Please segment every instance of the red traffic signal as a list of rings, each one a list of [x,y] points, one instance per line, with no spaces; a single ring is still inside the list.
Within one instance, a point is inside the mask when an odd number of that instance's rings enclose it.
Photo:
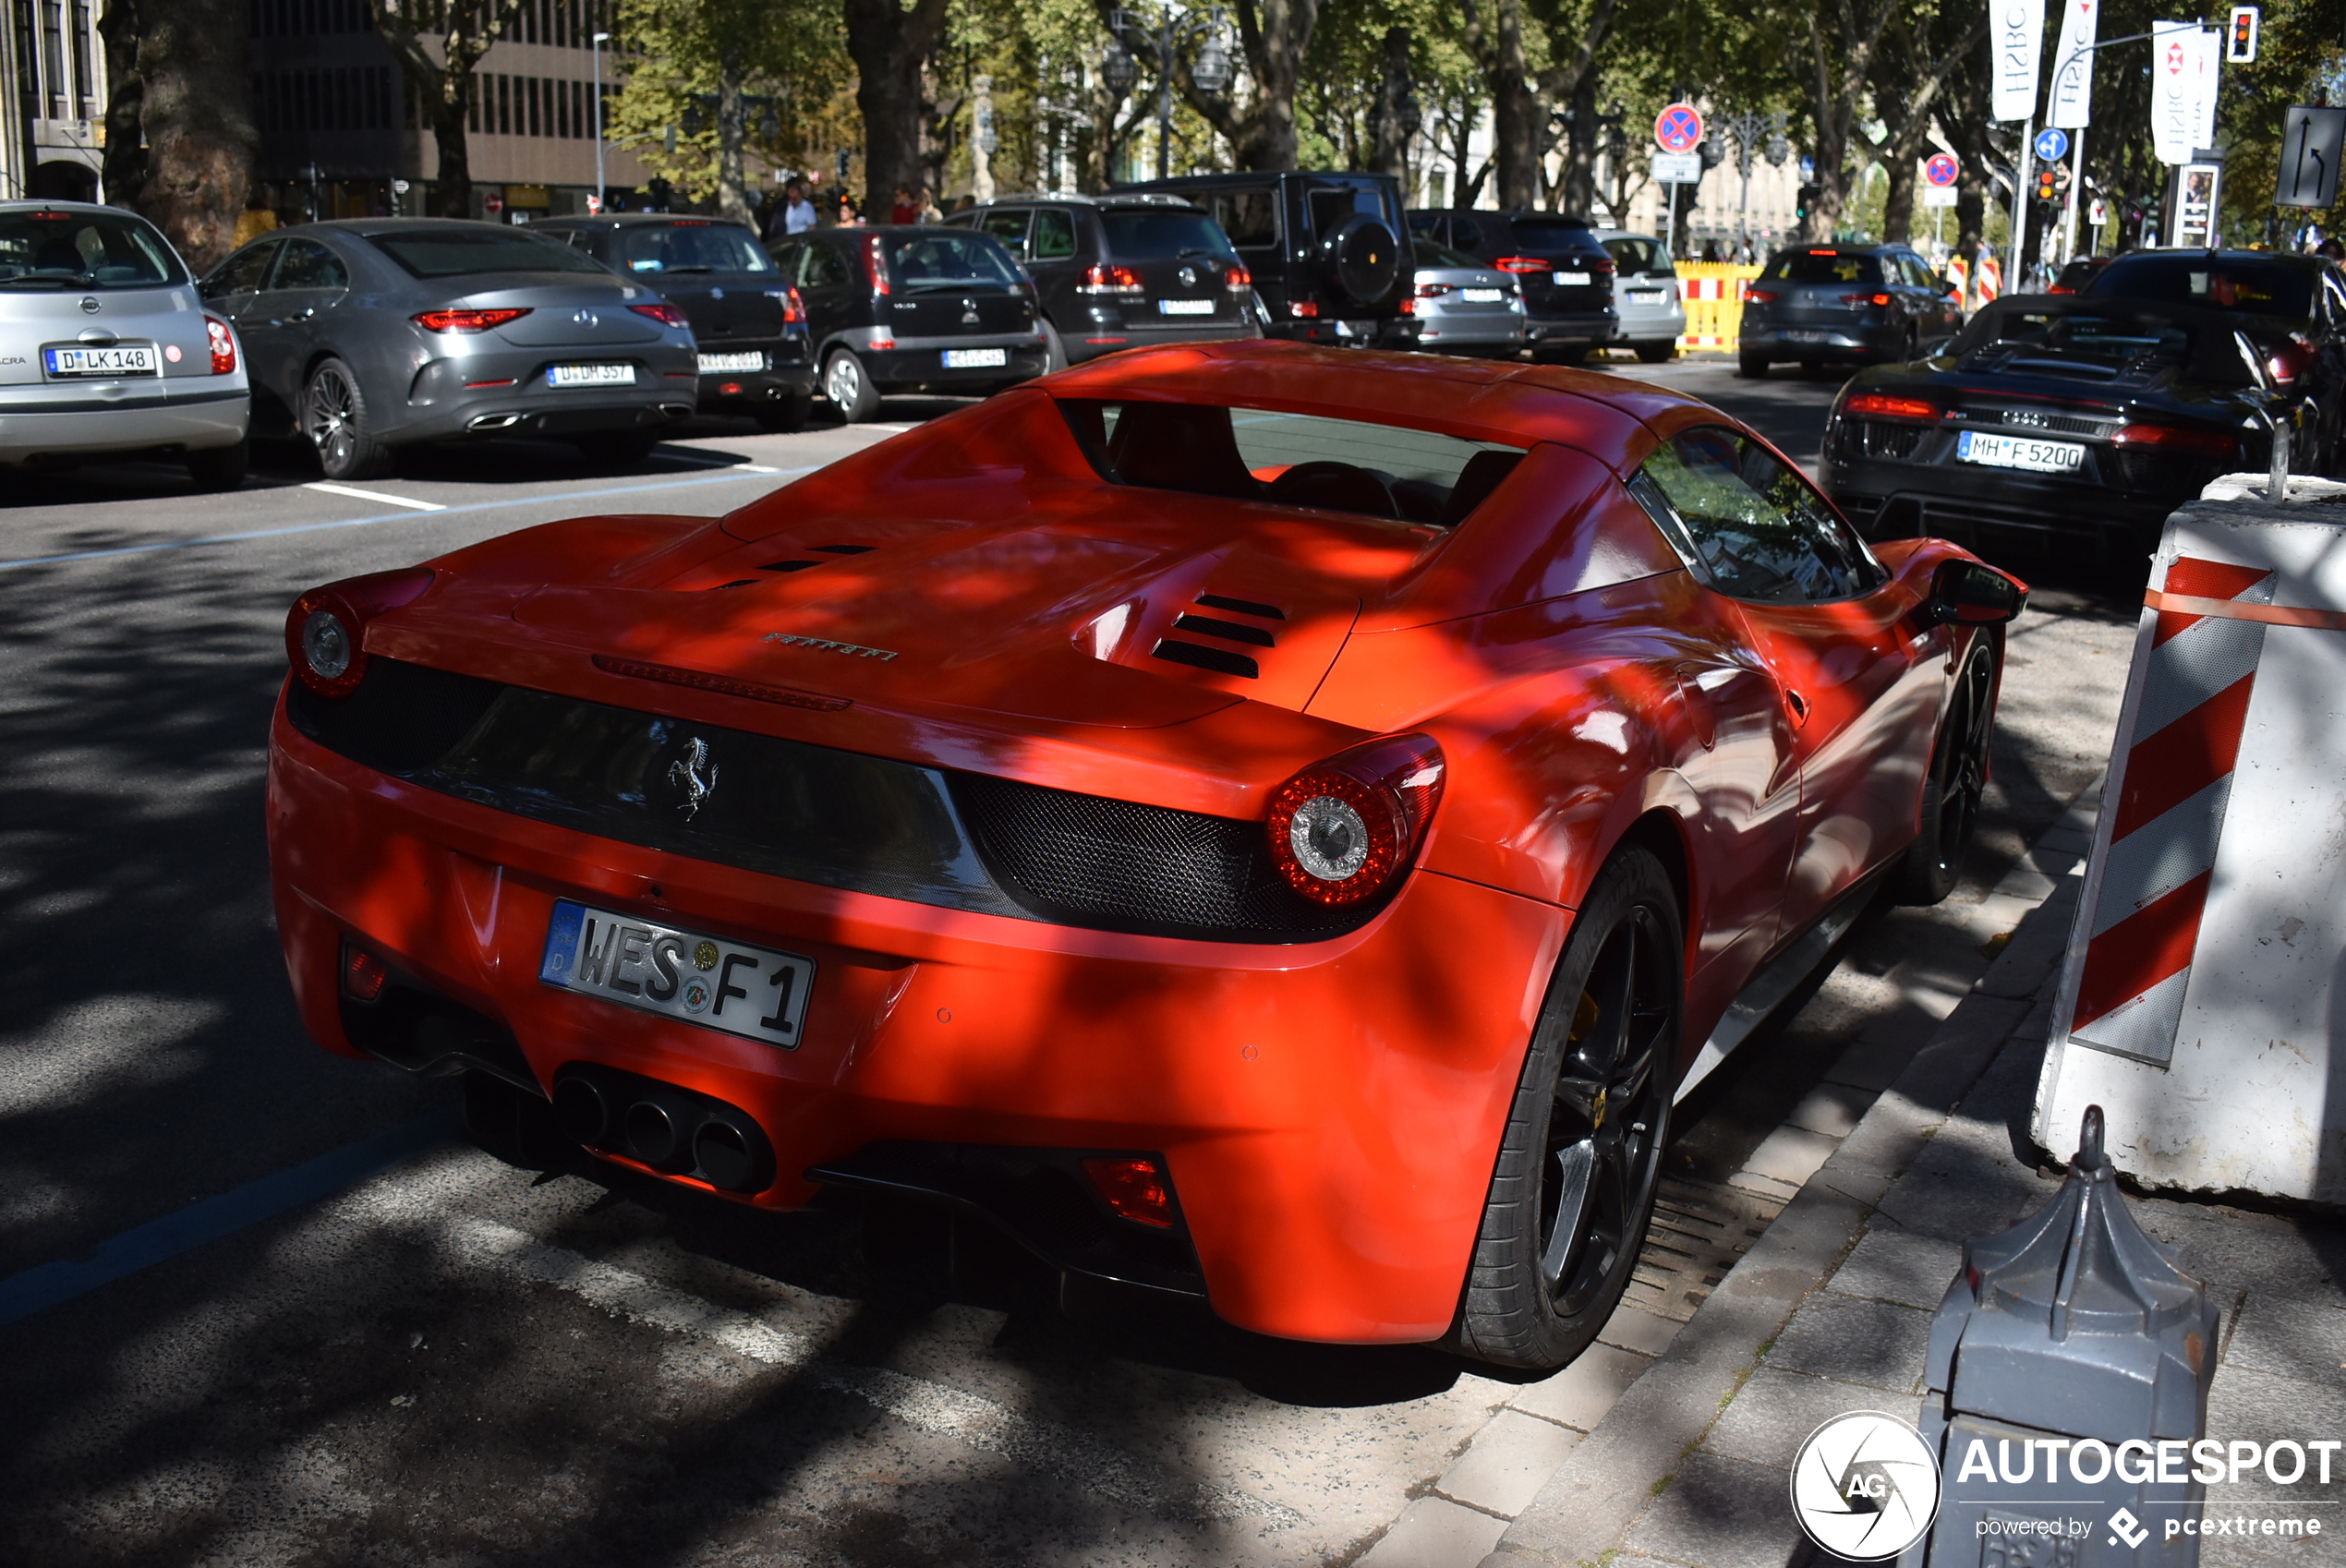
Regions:
[[[2038,170],[2036,175],[2036,197],[2038,200],[2050,202],[2056,199],[2059,187],[2057,175],[2051,167]]]
[[[2253,63],[2256,57],[2260,16],[2259,8],[2254,6],[2236,6],[2231,10],[2227,40],[2226,59],[2228,63]]]

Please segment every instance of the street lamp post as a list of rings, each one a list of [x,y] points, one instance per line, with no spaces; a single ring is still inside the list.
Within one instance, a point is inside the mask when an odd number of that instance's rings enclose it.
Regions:
[[[1154,29],[1143,24],[1129,11],[1119,6],[1110,17],[1110,30],[1115,41],[1103,62],[1103,78],[1119,98],[1130,90],[1138,77],[1133,54],[1125,41],[1129,33],[1155,54],[1157,67],[1157,179],[1169,178],[1173,76],[1179,47],[1193,36],[1205,39],[1189,76],[1192,83],[1206,94],[1217,94],[1228,86],[1232,66],[1224,36],[1227,23],[1217,5],[1204,14],[1169,9],[1160,10]]]
[[[1767,114],[1747,110],[1719,118],[1718,125],[1734,138],[1736,145],[1736,160],[1742,181],[1738,223],[1738,247],[1743,252],[1750,250],[1748,225],[1749,185],[1755,161],[1761,154],[1764,135],[1764,154],[1772,164],[1781,166],[1789,155],[1789,146],[1784,135],[1786,116],[1780,113]]]
[[[607,197],[601,71],[600,57],[601,47],[611,36],[606,31],[595,31],[591,39],[594,70],[594,124],[596,146],[596,186],[594,208],[599,213]]]

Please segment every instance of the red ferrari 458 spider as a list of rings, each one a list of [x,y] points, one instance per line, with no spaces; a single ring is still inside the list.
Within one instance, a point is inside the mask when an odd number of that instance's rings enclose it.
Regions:
[[[1245,1330],[1329,1343],[1443,1342],[1488,1362],[1553,1368],[1586,1345],[1621,1296],[1645,1234],[1675,1104],[1793,992],[1884,880],[1926,901],[1950,889],[1981,794],[2003,635],[2026,589],[1941,540],[1868,547],[1781,453],[1714,408],[1646,385],[1573,372],[1255,342],[1122,354],[1000,395],[830,465],[725,517],[603,516],[553,524],[303,595],[286,625],[292,669],[272,731],[269,805],[275,905],[302,1017],[320,1043],[425,1072],[465,1070],[476,1112],[500,1095],[607,1159],[770,1210],[803,1206],[826,1184],[979,1215],[1060,1270],[1191,1295]]]

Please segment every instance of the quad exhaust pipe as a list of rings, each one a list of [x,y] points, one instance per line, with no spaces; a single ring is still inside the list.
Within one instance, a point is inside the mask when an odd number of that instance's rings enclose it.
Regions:
[[[565,1135],[590,1148],[623,1156],[660,1173],[693,1177],[725,1191],[761,1191],[774,1182],[775,1162],[770,1142],[753,1116],[726,1102],[643,1077],[589,1064],[574,1064],[558,1074],[553,1095],[554,1113]]]

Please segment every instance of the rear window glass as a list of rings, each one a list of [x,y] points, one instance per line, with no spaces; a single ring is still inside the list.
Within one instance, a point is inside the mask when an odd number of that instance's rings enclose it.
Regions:
[[[769,259],[748,231],[730,224],[700,223],[628,226],[618,231],[614,248],[624,271],[639,274],[720,271],[763,273],[775,270]]]
[[[2128,296],[2289,317],[2310,316],[2316,276],[2314,270],[2230,257],[2210,257],[2205,252],[2173,257],[2153,256],[2120,259],[2108,265],[2084,292],[2096,295]]]
[[[971,283],[1017,284],[1021,275],[998,244],[988,237],[965,232],[931,229],[889,241],[890,277],[895,283],[908,287],[955,286]]]
[[[1781,251],[1769,264],[1762,277],[1799,284],[1857,284],[1880,286],[1883,281],[1880,259],[1870,253],[1845,253],[1830,250]]]
[[[2211,320],[2167,319],[2149,312],[2117,310],[2057,311],[1995,306],[1979,312],[1956,340],[1953,351],[1972,365],[1993,359],[1997,368],[2062,374],[2091,380],[2110,380],[2124,372],[2143,373],[2161,366],[2183,366],[2193,378],[2220,385],[2245,386],[2253,377],[2232,333]]]
[[[1516,246],[1522,251],[1534,254],[1550,255],[1602,251],[1590,231],[1584,226],[1550,220],[1518,218],[1512,223]]]
[[[139,218],[126,213],[35,210],[0,212],[0,287],[21,290],[133,288],[161,286],[186,282],[186,274],[163,238]]]
[[[1210,218],[1201,212],[1156,210],[1105,210],[1099,214],[1110,255],[1121,259],[1167,259],[1193,254],[1227,257],[1233,254],[1229,240]]]
[[[543,271],[610,275],[599,263],[549,239],[535,236],[523,230],[483,228],[419,229],[368,235],[370,241],[415,277],[429,279],[515,271]]]
[[[1624,275],[1645,274],[1675,275],[1674,264],[1656,240],[1642,237],[1622,236],[1603,240],[1603,247],[1614,259],[1618,272]]]
[[[1308,195],[1307,203],[1315,235],[1324,235],[1332,232],[1352,213],[1357,212],[1390,222],[1380,192],[1373,188],[1352,187],[1348,188],[1312,190]]]
[[[1522,449],[1499,443],[1473,441],[1423,430],[1250,407],[1174,403],[1062,400],[1061,408],[1096,467],[1114,483],[1341,512],[1386,520],[1446,526],[1464,521],[1521,459]]]

